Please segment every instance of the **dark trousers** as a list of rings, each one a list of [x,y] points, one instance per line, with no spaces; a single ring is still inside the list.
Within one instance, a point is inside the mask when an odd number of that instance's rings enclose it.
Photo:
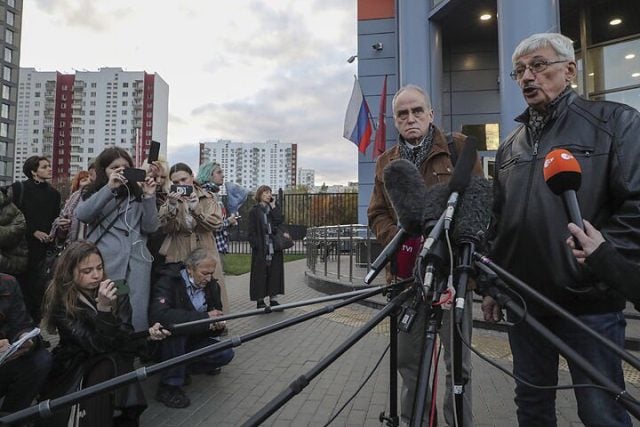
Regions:
[[[1,410],[4,412],[14,412],[30,406],[33,400],[39,392],[41,387],[46,379],[52,365],[52,358],[50,353],[43,348],[38,348],[23,355],[0,366],[0,396],[4,396],[4,401]]]
[[[549,386],[558,384],[559,352],[548,341],[531,328],[524,322],[516,322],[508,334],[514,362],[513,373],[518,377],[532,384]],[[541,317],[537,319],[583,357],[597,370],[622,388],[625,387],[620,358],[595,340],[571,324],[557,317]],[[596,427],[632,426],[631,421],[628,414],[612,395],[600,389],[590,387],[575,389],[579,417],[585,426]],[[555,426],[557,422],[555,406],[556,391],[534,389],[516,381],[516,398],[518,425],[523,426]],[[624,345],[626,321],[621,311],[602,314],[576,316],[585,324],[623,349]],[[593,382],[576,366],[568,360],[569,368],[573,384],[587,384]]]
[[[196,374],[200,373],[204,373],[227,364],[234,358],[234,352],[231,348],[217,352],[208,354],[197,359],[187,364],[182,364],[164,372],[161,378],[161,383],[167,385],[182,386],[188,372]],[[176,357],[197,349],[212,345],[220,341],[215,338],[205,335],[171,336],[162,341],[160,350],[162,361]]]

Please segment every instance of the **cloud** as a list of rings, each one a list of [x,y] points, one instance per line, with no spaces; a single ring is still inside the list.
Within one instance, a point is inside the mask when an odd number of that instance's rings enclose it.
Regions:
[[[109,2],[98,2],[91,0],[36,0],[37,6],[48,14],[60,17],[65,24],[71,26],[80,27],[98,32],[106,32],[114,22],[118,22],[124,17],[128,15],[131,9],[127,7],[122,7],[111,10],[105,10],[104,5],[108,6]]]

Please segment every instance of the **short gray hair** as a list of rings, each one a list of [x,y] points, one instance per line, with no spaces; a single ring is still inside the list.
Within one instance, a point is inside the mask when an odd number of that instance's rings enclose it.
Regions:
[[[215,257],[211,251],[211,249],[197,248],[190,253],[186,258],[184,262],[187,267],[195,268],[198,265],[205,260],[209,259],[213,260],[217,262]]]
[[[395,109],[396,101],[400,94],[408,90],[412,90],[418,92],[424,97],[426,106],[431,109],[431,103],[430,98],[426,91],[419,86],[414,84],[408,84],[401,87],[395,94],[392,100],[392,112],[395,118]]]
[[[512,63],[515,64],[518,59],[523,56],[531,53],[539,49],[550,47],[555,51],[559,58],[566,60],[575,61],[575,52],[573,47],[573,43],[571,39],[559,33],[537,33],[539,34],[534,34],[521,41],[516,48],[512,56]]]

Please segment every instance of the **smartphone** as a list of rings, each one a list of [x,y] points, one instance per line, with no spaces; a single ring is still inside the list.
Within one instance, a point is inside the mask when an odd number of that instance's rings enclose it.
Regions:
[[[123,171],[123,176],[130,182],[141,182],[145,181],[146,177],[146,173],[147,172],[142,169],[132,168],[125,168]]]
[[[151,141],[149,151],[147,162],[149,164],[153,162],[158,160],[159,153],[160,149],[160,143],[156,141]]]
[[[125,279],[117,279],[119,280],[114,280],[113,282],[117,290],[117,295],[125,295],[129,294],[129,287]]]
[[[170,188],[170,192],[175,192],[181,195],[185,196],[189,196],[192,194],[193,190],[193,186],[191,185],[180,185],[172,184]]]

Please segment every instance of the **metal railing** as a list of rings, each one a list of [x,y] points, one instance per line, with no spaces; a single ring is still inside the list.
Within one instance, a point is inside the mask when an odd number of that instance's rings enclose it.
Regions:
[[[363,280],[378,251],[376,242],[367,225],[357,224],[315,227],[308,228],[305,240],[308,270],[313,274],[333,278],[340,281],[347,281],[351,283]]]

